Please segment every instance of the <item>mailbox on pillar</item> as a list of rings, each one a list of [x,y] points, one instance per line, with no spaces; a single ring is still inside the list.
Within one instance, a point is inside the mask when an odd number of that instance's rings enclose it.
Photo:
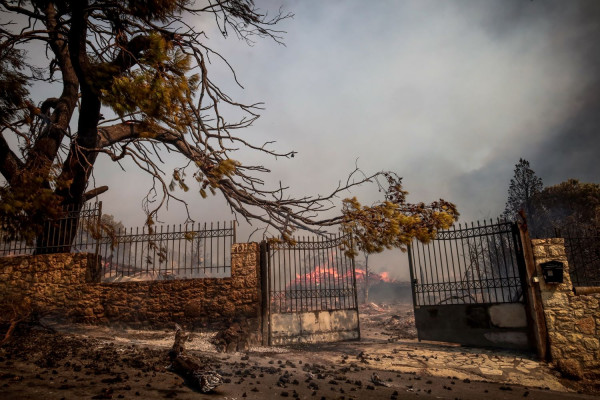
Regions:
[[[541,264],[542,273],[544,278],[545,282],[551,284],[556,284],[563,283],[563,263],[558,261],[550,261]]]

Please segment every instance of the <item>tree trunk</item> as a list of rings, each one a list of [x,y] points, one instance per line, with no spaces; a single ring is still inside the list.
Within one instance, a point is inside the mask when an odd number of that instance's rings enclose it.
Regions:
[[[83,204],[74,204],[65,207],[64,214],[59,219],[47,221],[44,224],[43,229],[36,239],[36,248],[34,254],[45,254],[66,253],[70,252],[79,224],[80,214]]]
[[[369,255],[365,253],[365,290],[364,288],[365,304],[369,303],[368,302],[369,286],[369,272],[368,261]]]
[[[197,358],[193,356],[185,354],[185,343],[188,337],[178,325],[176,325],[176,332],[173,346],[169,354],[171,362],[171,370],[184,378],[187,385],[194,389],[198,390],[203,393],[207,393],[211,392],[218,386],[222,384],[222,378],[218,373],[209,370],[205,367],[203,362]]]

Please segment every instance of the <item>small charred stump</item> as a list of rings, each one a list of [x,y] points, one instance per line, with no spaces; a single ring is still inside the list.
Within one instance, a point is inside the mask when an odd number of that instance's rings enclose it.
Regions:
[[[223,383],[222,378],[217,372],[208,369],[206,365],[199,359],[191,355],[185,354],[185,344],[189,335],[185,335],[182,329],[177,324],[174,343],[169,355],[171,362],[171,370],[181,376],[189,387],[196,389],[203,393],[207,393],[211,392],[217,387]]]

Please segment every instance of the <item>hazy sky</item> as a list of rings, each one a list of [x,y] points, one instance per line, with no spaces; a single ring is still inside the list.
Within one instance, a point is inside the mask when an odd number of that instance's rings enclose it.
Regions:
[[[258,122],[242,134],[257,143],[275,139],[277,149],[298,151],[295,159],[277,161],[240,152],[239,160],[249,159],[272,168],[274,173],[265,178],[269,185],[277,185],[279,180],[290,186],[293,195],[326,193],[353,169],[356,158],[363,171],[392,170],[403,176],[411,201],[431,201],[441,197],[457,203],[463,221],[494,217],[502,213],[513,168],[521,157],[526,158],[547,186],[572,177],[591,182],[600,182],[599,142],[600,107],[600,2],[595,0],[411,1],[256,1],[258,8],[275,11],[281,6],[296,16],[283,22],[285,47],[264,39],[251,47],[233,37],[223,41],[211,27],[206,26],[209,42],[232,63],[245,89],[236,87],[224,65],[215,61],[210,73],[233,97],[247,102],[264,101],[266,108]],[[112,189],[102,197],[104,209],[131,227],[144,224],[141,202],[149,182],[137,174],[122,174],[116,166],[100,160],[95,173],[96,185],[107,185]],[[189,196],[193,219],[204,221],[232,218],[220,197],[207,200]],[[372,259],[379,268],[391,269],[393,275],[406,277],[405,256],[392,252]],[[365,204],[376,200],[381,194],[372,186],[354,192]],[[168,224],[184,220],[180,207],[173,207],[160,218]],[[242,230],[241,241],[246,239],[248,230]]]

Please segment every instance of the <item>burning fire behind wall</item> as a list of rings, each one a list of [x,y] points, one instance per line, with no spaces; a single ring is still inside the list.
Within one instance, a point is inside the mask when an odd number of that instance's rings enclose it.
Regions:
[[[324,246],[322,242],[299,241],[294,247],[276,244],[272,247],[269,260],[270,270],[269,286],[271,312],[278,313],[346,309],[355,308],[357,303],[364,303],[365,270],[358,268],[353,276],[353,263],[339,248],[339,243],[331,242],[330,246]],[[389,277],[389,271],[378,274],[370,272],[368,281],[371,293],[369,301],[388,302],[402,301],[410,303],[411,295],[409,283],[397,282]],[[356,282],[356,293],[353,289]]]
[[[269,287],[271,312],[279,313],[309,311],[334,310],[356,308],[356,295],[354,288],[353,263],[340,249],[344,239],[340,236],[332,239],[322,240],[299,240],[294,246],[278,242],[270,246],[269,261]]]
[[[358,301],[362,304],[366,302],[385,303],[391,303],[396,302],[412,304],[412,294],[409,282],[404,282],[396,280],[390,277],[390,273],[386,271],[379,273],[369,271],[368,280],[366,278],[366,269],[356,268],[356,277]],[[365,287],[368,281],[368,296]]]

